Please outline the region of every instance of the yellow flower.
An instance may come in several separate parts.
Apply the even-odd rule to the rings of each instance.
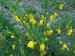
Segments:
[[[21,53],[24,54],[24,50],[21,50]]]
[[[27,38],[29,35],[28,31],[25,35]]]
[[[67,30],[67,34],[68,36],[72,34],[73,30],[72,29],[68,29],[70,30]]]
[[[53,20],[54,18],[54,16],[52,14],[50,17],[50,20]]]
[[[28,14],[25,14],[23,17],[23,19],[28,19]]]
[[[64,43],[63,48],[67,48],[67,45],[65,44]]]
[[[48,41],[48,38],[45,38],[45,41]]]
[[[21,45],[22,41],[22,40],[20,39],[18,40]]]
[[[40,20],[39,25],[43,25],[43,20]]]
[[[45,47],[45,44],[42,43],[40,46],[40,51],[44,51]]]
[[[47,34],[48,35],[52,34],[51,33],[48,29]]]
[[[24,16],[29,16],[27,14]]]
[[[53,32],[53,30],[49,30],[50,32],[51,35]]]
[[[53,15],[54,17],[55,18],[59,15],[56,13]]]
[[[27,25],[27,28],[30,28],[30,25]]]
[[[46,17],[43,15],[41,15],[41,18],[44,19]]]
[[[38,42],[34,42],[34,45],[38,44],[36,43]]]
[[[10,54],[10,56],[15,56],[12,54]]]
[[[68,52],[69,50],[69,49],[66,44],[63,44],[62,48],[60,49],[62,50],[67,49]]]
[[[75,51],[74,49],[74,53],[75,55]]]
[[[69,32],[66,34],[69,36],[72,34]]]
[[[64,5],[62,4],[60,4],[59,9],[62,10]]]
[[[13,51],[16,47],[16,45],[14,43],[12,46]]]
[[[31,14],[29,14],[29,18],[32,19],[34,19],[34,16]]]
[[[9,31],[6,32],[9,34],[11,34],[11,32]]]
[[[46,31],[42,34],[46,36]]]
[[[24,24],[26,24],[26,21],[23,21]]]
[[[42,20],[45,22],[46,21],[46,17],[43,15],[41,15]]]
[[[58,42],[61,44],[63,44],[63,42],[61,41]]]
[[[42,51],[41,54],[41,56],[44,56],[46,53],[46,51]]]
[[[69,50],[68,46],[67,48],[66,48],[68,52]]]
[[[51,25],[48,23],[45,25],[48,27]]]
[[[2,33],[1,32],[0,37],[2,37]]]
[[[57,34],[61,34],[61,32],[60,28],[56,30],[57,32]]]
[[[13,17],[14,17],[16,21],[22,24],[22,22],[18,16],[14,15]]]
[[[11,38],[14,39],[16,37],[13,35],[11,35]]]
[[[30,41],[27,45],[29,48],[34,49],[34,42],[32,41]]]
[[[34,23],[32,22],[36,21],[32,18],[30,18],[30,22]]]
[[[69,30],[72,34],[73,30],[72,29]]]
[[[62,51],[66,48],[61,47],[60,50]]]
[[[68,29],[69,27],[68,23],[65,27]]]
[[[32,23],[32,24],[36,24],[36,23],[35,19]]]
[[[53,30],[48,30],[47,33],[47,35],[51,35],[53,32]]]
[[[29,14],[30,21],[32,24],[36,24],[36,20],[35,20],[33,15],[31,14]]]

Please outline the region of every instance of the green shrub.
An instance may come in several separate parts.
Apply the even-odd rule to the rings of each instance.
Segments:
[[[31,5],[23,4],[20,3],[24,1],[19,0],[13,1],[15,0],[1,0],[0,3],[1,3],[0,6],[1,4],[0,8],[1,6],[0,12],[1,10],[0,17],[0,56],[74,56],[75,54],[75,42],[74,44],[75,38],[74,39],[75,33],[75,21],[74,17],[69,14],[65,12],[63,11],[65,11],[64,7],[65,7],[63,3],[62,2],[64,1],[56,0],[58,1],[54,0],[41,0],[35,1],[37,0],[31,0],[27,2]],[[39,9],[37,13],[37,11],[35,7],[36,6],[33,6],[31,7],[32,2],[36,2],[40,4],[41,8],[40,9],[42,8],[42,12],[39,12]],[[23,6],[25,7],[22,7]]]

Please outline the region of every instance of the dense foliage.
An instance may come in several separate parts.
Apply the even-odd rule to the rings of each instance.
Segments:
[[[0,0],[0,56],[74,56],[75,54],[75,23],[74,25],[75,21],[75,16],[74,16],[70,13],[67,11],[72,11],[73,8],[74,10],[74,6],[71,5],[74,4],[72,0],[72,4],[68,0],[68,3],[66,3],[67,0],[63,1],[65,0]],[[71,10],[70,6],[72,6],[72,8]],[[69,2],[69,6],[68,5]]]

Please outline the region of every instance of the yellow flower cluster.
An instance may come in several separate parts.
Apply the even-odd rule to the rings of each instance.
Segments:
[[[45,21],[46,23],[46,17],[43,15],[41,15],[41,18],[38,24],[38,25],[42,26],[44,23]]]
[[[62,46],[60,49],[61,51],[67,49],[65,50],[69,51],[69,49],[67,45],[61,41],[58,42],[63,45]]]
[[[36,21],[33,15],[31,14],[26,14],[24,17],[25,20],[23,22],[24,23],[26,24],[26,22],[24,22],[28,20],[33,24],[36,24]]]
[[[20,18],[18,16],[14,15],[13,14],[14,19],[21,24],[22,24],[22,22]]]
[[[40,48],[39,48],[41,52],[41,55],[45,55],[46,54],[45,49],[45,44],[43,42],[40,46]],[[27,45],[27,47],[32,48],[30,49],[34,49],[34,47],[37,43],[38,42],[30,41],[29,41]]]
[[[36,19],[35,21],[34,15],[30,14],[25,14],[22,19],[24,20],[22,20],[23,22],[26,26],[26,28],[30,28],[31,26],[33,29],[36,23]]]
[[[46,36],[50,36],[53,32],[53,30],[48,30],[44,32],[45,37]]]
[[[24,22],[25,26],[29,27],[27,29],[29,28],[30,30],[30,27],[34,26],[32,25],[36,26],[34,25],[39,26],[40,24],[40,27],[45,25],[47,27],[47,30],[43,32],[44,37],[45,37],[44,41],[48,41],[48,37],[53,34],[53,30],[49,30],[52,28],[48,28],[50,25],[48,22],[44,22],[46,21],[46,17],[43,15],[42,15],[40,20],[38,21],[37,22],[32,14],[27,14],[23,17],[26,19],[23,19],[23,24]],[[40,53],[41,51],[41,56],[44,56],[46,53],[45,47],[46,48],[44,43],[41,43],[39,47]],[[28,47],[32,49],[34,49],[36,44],[37,44],[37,42],[31,41],[30,40],[27,44],[27,48]],[[68,46],[61,41],[58,42],[63,45],[62,46],[60,49],[61,50],[65,50],[65,48],[68,52],[69,50]],[[27,32],[25,35],[25,37],[28,37],[28,41],[29,40],[33,39],[31,37],[33,36],[28,35],[33,32]],[[57,13],[53,13],[55,14],[51,15],[49,19],[51,20],[55,19],[58,15]],[[71,27],[70,29],[67,30],[67,35],[71,35],[73,31]],[[16,20],[17,21],[21,23],[22,23],[18,16],[14,16],[14,17]],[[61,34],[62,32],[60,28],[56,29],[57,34]],[[11,34],[11,38],[14,39],[15,37],[15,36],[10,33],[12,32],[7,32],[10,34]],[[16,47],[16,45],[12,45],[12,46],[13,51]],[[63,7],[63,6],[61,3],[60,8],[61,11]],[[18,40],[20,44],[22,41],[21,39]],[[23,51],[22,53],[24,53]],[[38,24],[37,25],[37,23],[38,23]],[[38,32],[39,32],[39,31],[38,30]],[[37,34],[38,34],[38,33],[37,32]],[[33,35],[33,34],[32,33],[32,35]]]
[[[56,14],[55,12],[53,16],[52,14],[49,19],[52,20],[58,16],[57,12]]]
[[[36,24],[36,20],[35,20],[33,15],[31,14],[29,14],[29,18],[31,23],[34,24]]]
[[[69,50],[69,49],[66,44],[63,44],[62,48],[59,50],[63,50],[67,49],[68,52]]]

